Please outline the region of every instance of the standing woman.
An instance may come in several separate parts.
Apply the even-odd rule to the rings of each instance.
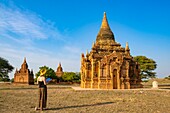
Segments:
[[[39,86],[39,103],[38,108],[40,108],[40,110],[46,109],[47,95],[46,78],[45,80],[46,69],[41,69],[40,71],[40,75],[37,79],[37,83]],[[37,111],[37,108],[36,109]]]

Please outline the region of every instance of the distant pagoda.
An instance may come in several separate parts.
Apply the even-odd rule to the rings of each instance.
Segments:
[[[59,64],[56,71],[56,75],[57,77],[61,77],[63,74],[63,68],[61,67],[61,63],[59,63]]]
[[[14,83],[27,84],[32,85],[30,84],[34,84],[34,79],[33,70],[30,71],[28,68],[28,65],[26,61],[26,58],[24,58],[24,61],[22,65],[21,64],[21,69],[19,70],[16,69],[16,71],[14,75]]]
[[[92,48],[90,52],[87,51],[86,55],[82,54],[81,59],[81,87],[84,88],[88,88],[109,89],[124,89],[137,88],[142,87],[141,83],[141,79],[139,75],[140,71],[140,68],[137,62],[135,62],[133,58],[130,54],[130,50],[127,42],[125,48],[121,47],[121,44],[117,43],[115,39],[114,35],[110,28],[107,20],[106,13],[104,13],[104,15],[100,29],[96,39],[96,42],[93,43]]]

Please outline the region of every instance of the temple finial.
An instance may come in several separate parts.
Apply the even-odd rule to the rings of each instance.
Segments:
[[[24,63],[26,63],[26,57],[24,57]]]
[[[95,47],[95,43],[94,41],[92,47]]]
[[[107,19],[106,14],[106,12],[104,12],[104,16],[102,21],[101,28],[106,28],[110,29]]]
[[[33,74],[33,69],[31,69],[31,73]]]
[[[59,67],[61,67],[61,62],[59,62]]]
[[[88,49],[86,52],[86,55],[88,55]]]
[[[127,51],[131,50],[129,48],[128,42],[126,42],[126,45],[125,50]]]

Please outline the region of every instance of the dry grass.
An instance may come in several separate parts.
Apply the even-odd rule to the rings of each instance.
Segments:
[[[59,87],[55,85],[48,85],[48,103],[47,101],[48,110],[42,111],[45,113],[80,113],[114,113],[112,112],[121,113],[168,113],[170,110],[170,91],[168,90],[113,90],[90,90],[76,91],[71,88],[67,87]],[[34,109],[38,102],[38,89],[36,85],[30,86],[21,86],[6,84],[0,84],[0,113],[25,113],[36,112],[38,113],[40,111],[35,111]]]

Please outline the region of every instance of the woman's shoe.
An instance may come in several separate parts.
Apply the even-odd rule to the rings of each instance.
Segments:
[[[40,110],[40,108],[36,107],[35,106],[35,110]]]

